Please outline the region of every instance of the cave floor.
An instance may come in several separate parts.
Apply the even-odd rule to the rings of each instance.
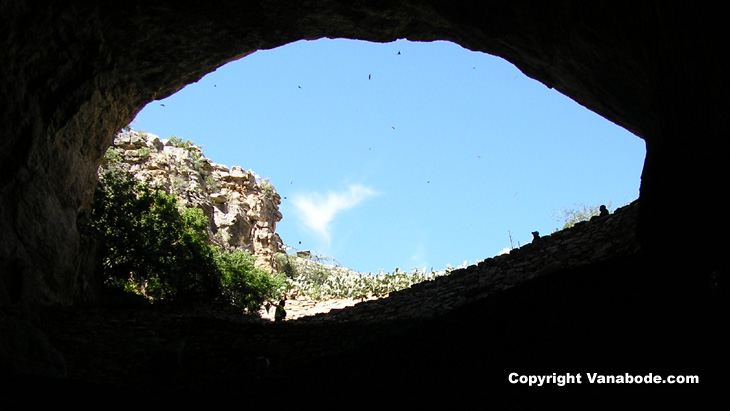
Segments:
[[[557,404],[580,403],[601,398],[624,404],[628,395],[641,398],[648,406],[663,398],[669,403],[696,397],[696,388],[706,389],[702,398],[711,398],[717,380],[707,385],[709,374],[702,374],[705,384],[698,387],[574,385],[568,389],[554,384],[538,388],[506,383],[510,372],[547,375],[555,373],[622,372],[638,373],[692,370],[695,363],[703,373],[708,363],[713,361],[711,351],[701,352],[706,342],[668,344],[667,350],[656,350],[658,341],[670,342],[661,337],[647,339],[648,334],[618,335],[614,332],[596,332],[588,327],[552,322],[542,327],[545,317],[538,317],[532,322],[503,313],[475,318],[463,311],[436,321],[411,320],[388,323],[315,323],[297,320],[278,323],[242,316],[237,310],[223,307],[182,307],[158,309],[118,308],[58,308],[43,314],[43,331],[65,360],[66,378],[43,380],[45,392],[61,392],[65,395],[93,392],[113,398],[133,392],[136,398],[166,399],[165,403],[203,398],[238,399],[269,398],[300,398],[313,395],[348,400],[359,398],[379,399],[386,392],[391,401],[429,402],[449,398],[476,399],[492,405],[528,409],[551,402]],[[499,304],[468,308],[473,312],[495,311]],[[699,355],[695,358],[678,353],[677,344]],[[647,366],[636,366],[648,357]]]

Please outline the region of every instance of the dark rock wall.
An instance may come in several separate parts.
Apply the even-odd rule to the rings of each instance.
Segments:
[[[28,2],[0,0],[0,59],[2,63],[0,137],[0,307],[7,310],[44,304],[66,304],[93,297],[93,243],[82,230],[91,199],[97,166],[114,133],[129,122],[146,103],[171,94],[227,62],[259,50],[279,46],[295,40],[340,37],[384,42],[404,38],[426,41],[441,39],[506,58],[527,74],[643,138],[648,148],[642,180],[638,232],[643,245],[657,260],[672,259],[666,278],[681,292],[697,297],[708,273],[727,270],[723,256],[729,224],[723,208],[725,165],[729,153],[725,109],[728,92],[726,79],[728,40],[719,3],[644,1],[562,1],[525,3],[505,0],[450,2],[437,0],[372,2],[328,0],[299,1],[119,1],[91,2],[76,0]],[[703,259],[692,258],[691,252],[700,248]]]
[[[362,302],[353,307],[299,319],[300,322],[325,321],[347,322],[352,321],[382,321],[432,318],[453,310],[484,300],[503,291],[540,277],[549,277],[553,274],[578,269],[598,266],[615,260],[642,258],[643,252],[636,236],[637,201],[616,210],[614,214],[593,218],[589,221],[578,223],[574,227],[544,236],[508,253],[483,260],[477,264],[455,270],[448,275],[414,285],[409,288],[392,293],[386,298]]]
[[[278,322],[243,318],[238,310],[212,306],[147,310],[108,306],[97,310],[47,309],[44,330],[65,361],[67,378],[46,381],[30,380],[32,386],[70,398],[94,390],[118,397],[133,391],[135,400],[164,398],[165,404],[187,402],[188,396],[214,398],[237,397],[248,401],[270,395],[277,399],[310,397],[398,401],[405,400],[411,405],[441,400],[469,400],[500,409],[530,409],[577,404],[581,409],[595,401],[614,401],[622,408],[630,401],[647,401],[655,407],[688,398],[696,409],[704,401],[718,401],[714,393],[723,392],[727,378],[721,356],[727,345],[717,311],[704,309],[699,316],[669,312],[658,283],[663,273],[647,265],[635,234],[637,203],[542,238],[509,253],[392,294],[387,298],[362,303],[329,314]],[[650,373],[664,378],[672,375],[699,376],[699,384],[590,384],[588,374],[645,376]],[[582,384],[532,386],[508,383],[508,375],[515,372],[525,375],[581,374]],[[24,384],[13,379],[10,387]],[[216,316],[202,314],[218,311]]]

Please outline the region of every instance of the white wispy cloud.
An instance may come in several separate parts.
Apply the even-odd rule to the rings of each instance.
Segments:
[[[338,212],[355,207],[363,201],[378,194],[377,192],[372,189],[358,184],[348,186],[348,189],[340,192],[329,192],[325,195],[318,193],[301,194],[293,196],[292,201],[297,210],[302,223],[313,230],[318,234],[329,244],[331,237],[330,228],[330,224]]]

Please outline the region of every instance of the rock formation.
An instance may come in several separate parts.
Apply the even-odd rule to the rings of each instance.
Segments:
[[[0,296],[5,305],[69,304],[91,292],[86,286],[93,271],[84,234],[80,232],[91,202],[96,170],[116,131],[131,121],[148,102],[168,96],[224,64],[259,50],[280,46],[296,40],[338,37],[384,42],[405,38],[416,41],[450,40],[469,49],[503,57],[530,76],[635,133],[647,142],[647,157],[642,177],[639,231],[643,242],[661,257],[668,246],[674,256],[692,246],[669,239],[674,235],[702,242],[711,259],[703,273],[726,267],[722,237],[728,228],[722,207],[724,196],[718,188],[729,149],[726,136],[725,104],[727,63],[721,51],[729,47],[721,11],[697,4],[679,6],[662,2],[572,2],[525,4],[504,1],[456,4],[433,1],[413,2],[404,0],[353,5],[330,0],[317,0],[311,3],[222,1],[215,4],[109,1],[98,4],[75,0],[49,5],[1,1],[0,6],[0,57],[3,61],[0,166],[0,270]],[[683,215],[717,215],[723,225],[688,223],[667,224],[675,219],[679,208]]]
[[[645,1],[461,2],[395,0],[386,2],[344,2],[336,0],[315,0],[304,2],[223,0],[214,2],[110,1],[29,2],[0,0],[0,102],[0,368],[35,374],[54,367],[44,343],[29,320],[44,306],[70,305],[94,299],[94,245],[83,232],[94,191],[97,169],[116,132],[149,102],[169,96],[226,63],[255,52],[298,40],[339,37],[382,42],[405,38],[414,41],[449,40],[469,49],[502,57],[528,75],[636,134],[646,142],[647,155],[642,175],[637,234],[649,268],[634,274],[651,277],[658,290],[643,297],[662,309],[656,314],[686,341],[701,337],[697,324],[712,330],[713,324],[706,315],[709,279],[726,277],[728,267],[725,235],[730,229],[724,206],[726,165],[730,150],[727,132],[728,60],[724,54],[730,47],[722,3]],[[623,297],[629,290],[615,289],[616,297],[606,304],[619,305],[628,313],[652,308]],[[703,348],[698,343],[689,349],[675,342],[671,358],[688,362]],[[678,341],[672,338],[655,342],[656,348]],[[545,297],[537,287],[531,297]],[[726,314],[714,326],[726,322]]]
[[[637,202],[633,202],[609,215],[595,216],[588,221],[579,222],[570,228],[558,231],[550,235],[539,237],[528,244],[470,266],[453,270],[447,275],[437,277],[391,293],[385,298],[359,303],[352,309],[321,314],[301,321],[389,321],[399,319],[412,319],[435,316],[486,299],[490,296],[542,277],[580,267],[598,266],[612,260],[634,258],[642,252],[636,237]]]
[[[370,301],[343,300],[319,304],[298,300],[286,300],[286,322],[274,323],[275,306],[263,315],[271,321],[241,317],[239,313],[222,310],[214,317],[201,314],[221,307],[163,311],[104,308],[97,310],[49,310],[51,321],[44,329],[68,361],[68,383],[60,386],[62,396],[75,398],[89,392],[89,384],[115,398],[134,392],[133,401],[163,399],[167,405],[188,402],[190,395],[217,399],[284,398],[294,400],[311,397],[394,401],[427,405],[439,400],[449,403],[466,399],[498,409],[540,409],[547,405],[583,409],[586,404],[616,400],[619,409],[627,403],[676,404],[677,398],[689,398],[692,405],[715,402],[726,386],[725,369],[718,355],[726,346],[720,324],[704,339],[676,333],[685,327],[679,318],[665,318],[665,306],[655,306],[658,289],[653,277],[647,276],[634,228],[638,209],[635,203],[609,215],[585,221],[502,255]],[[590,384],[586,373],[617,375],[699,376],[699,384]],[[544,375],[565,372],[583,375],[582,384],[532,386],[509,384],[507,375],[514,373]],[[256,365],[266,359],[266,374]],[[700,351],[687,356],[684,351],[699,347]]]
[[[256,257],[256,265],[271,272],[277,269],[273,255],[284,251],[282,240],[275,231],[277,222],[283,217],[278,209],[280,197],[271,183],[250,171],[245,171],[239,166],[230,167],[214,163],[204,156],[200,147],[179,138],[161,139],[156,135],[131,130],[116,135],[102,165],[109,167],[119,167],[134,174],[137,179],[176,195],[182,206],[201,208],[209,220],[208,233],[212,243],[224,249],[239,249],[248,251]]]

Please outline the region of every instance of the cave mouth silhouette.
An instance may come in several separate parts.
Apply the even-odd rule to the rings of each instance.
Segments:
[[[505,60],[446,41],[377,43],[344,39],[323,39],[300,41],[258,52],[226,64],[164,100],[149,102],[131,125],[164,138],[176,135],[204,146],[204,154],[214,162],[245,167],[273,181],[282,198],[283,219],[276,228],[287,245],[363,267],[360,271],[371,272],[430,268],[441,269],[481,260],[530,241],[532,230],[547,234],[560,227],[551,214],[579,203],[611,203],[615,208],[636,199],[645,152],[644,141],[531,78]],[[328,246],[302,224],[305,217],[291,200],[303,195],[321,211],[328,191],[336,193],[341,203],[348,201],[345,194],[355,183],[384,194],[367,199],[349,209],[345,203],[331,205],[341,209],[311,217],[334,233],[334,246]],[[363,241],[363,235],[373,238],[376,230],[400,237],[400,247],[391,241]],[[448,202],[449,193],[462,195],[469,208]],[[371,256],[382,256],[385,263],[353,253],[359,245]],[[408,218],[393,203],[410,203]],[[443,250],[461,247],[463,254]],[[488,213],[478,213],[489,202]],[[444,244],[448,236],[454,244]]]
[[[145,104],[172,94],[228,62],[253,53],[303,39],[348,38],[385,42],[403,38],[426,41],[449,40],[471,50],[497,55],[513,63],[529,77],[559,91],[646,140],[647,148],[641,183],[639,231],[644,243],[660,262],[665,254],[680,256],[684,267],[694,266],[694,259],[684,255],[691,239],[705,239],[706,260],[699,271],[726,269],[723,241],[727,218],[715,224],[665,224],[675,220],[677,208],[689,215],[724,215],[722,190],[712,190],[697,181],[713,181],[725,174],[724,160],[728,150],[723,112],[725,64],[717,50],[726,48],[721,15],[703,6],[679,7],[668,5],[623,3],[580,5],[569,3],[524,6],[504,2],[455,5],[438,2],[419,4],[401,2],[360,5],[309,4],[253,5],[228,1],[202,8],[194,4],[129,4],[110,2],[90,8],[73,2],[52,7],[3,5],[4,28],[13,47],[5,48],[8,72],[2,91],[8,102],[2,134],[8,137],[2,159],[2,202],[17,206],[2,213],[3,243],[2,267],[13,274],[4,276],[3,289],[9,304],[27,307],[72,303],[76,297],[92,293],[84,286],[91,272],[84,235],[77,229],[89,204],[97,166],[115,131],[129,123]],[[677,274],[673,281],[681,284],[683,275]]]
[[[728,150],[725,113],[727,60],[718,50],[727,50],[727,36],[723,35],[725,14],[704,4],[671,5],[657,2],[582,2],[536,3],[526,7],[516,2],[444,3],[383,2],[342,6],[338,2],[286,3],[215,2],[200,8],[199,3],[106,2],[91,6],[73,0],[60,4],[2,5],[3,38],[16,43],[2,51],[7,71],[0,89],[7,102],[3,120],[2,183],[2,211],[2,297],[12,311],[10,321],[32,314],[41,305],[64,305],[93,292],[86,286],[88,263],[83,236],[77,229],[78,214],[88,203],[96,167],[115,130],[127,124],[144,104],[175,92],[226,62],[249,53],[300,39],[333,36],[385,41],[405,37],[424,40],[449,39],[473,50],[487,51],[515,63],[526,75],[560,91],[638,135],[647,142],[647,156],[642,176],[638,230],[650,256],[646,269],[660,285],[670,285],[659,290],[648,287],[635,294],[631,275],[625,275],[627,286],[608,275],[619,302],[629,292],[654,303],[652,314],[669,325],[669,339],[654,338],[648,342],[625,331],[615,336],[650,352],[659,347],[670,372],[677,358],[690,365],[698,355],[714,362],[714,354],[702,344],[707,341],[726,347],[707,330],[717,331],[727,318],[725,314],[709,319],[701,308],[705,300],[702,276],[715,269],[727,270],[725,236],[728,231],[722,184]],[[587,355],[614,352],[609,342],[578,341]],[[472,349],[460,352],[482,353],[482,340],[467,326],[458,328]],[[434,362],[430,353],[440,354],[441,364],[453,363],[452,351],[438,347],[420,357],[426,369]],[[21,360],[42,359],[47,352],[31,352],[16,350]],[[549,356],[552,349],[537,338],[534,344]],[[481,381],[475,381],[471,393],[483,394]],[[678,323],[674,314],[682,314],[692,325]],[[711,216],[711,224],[686,217]],[[516,347],[515,355],[538,354]],[[694,252],[697,241],[702,241],[702,253]],[[643,270],[627,270],[642,279]],[[32,335],[21,330],[10,338]],[[489,354],[506,358],[499,349]],[[441,374],[447,378],[468,374]],[[621,306],[629,313],[635,307]]]

